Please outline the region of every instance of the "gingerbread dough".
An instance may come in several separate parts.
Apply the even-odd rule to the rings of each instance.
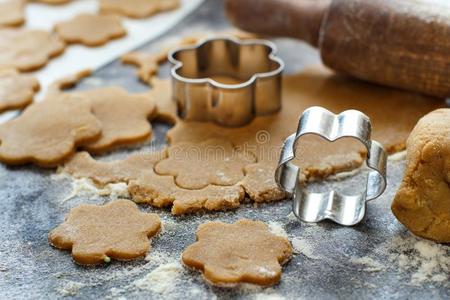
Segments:
[[[249,164],[255,162],[254,157],[243,152],[237,152],[228,140],[212,139],[199,143],[180,143],[169,148],[168,158],[163,160],[156,164],[155,169],[156,173],[163,175],[169,175],[174,176],[176,184],[181,188],[190,189],[201,189],[206,187],[210,184],[224,186],[230,186],[235,184],[244,177],[244,167]]]
[[[407,143],[407,165],[403,181],[396,195],[392,205],[392,210],[397,219],[416,235],[439,242],[446,243],[450,242],[450,169],[450,109],[438,109],[428,114],[419,121],[409,137]]]
[[[214,285],[225,287],[242,283],[251,283],[266,286],[276,284],[281,278],[282,265],[286,263],[292,256],[292,247],[287,239],[270,233],[268,226],[262,222],[243,219],[233,224],[228,224],[220,222],[210,222],[200,225],[197,231],[197,241],[186,249],[182,255],[182,261],[186,266],[201,270],[205,279]]]
[[[102,134],[99,139],[83,146],[85,149],[93,153],[103,152],[125,145],[129,145],[144,142],[150,138],[152,130],[149,120],[155,116],[156,112],[155,106],[149,98],[143,95],[136,95],[130,94],[122,88],[116,87],[109,87],[84,91],[75,93],[91,99],[93,112],[96,117],[102,124]]]
[[[0,27],[7,26],[18,26],[22,25],[25,21],[24,11],[26,0],[4,0],[0,2]]]
[[[122,56],[121,59],[122,63],[126,64],[130,64],[139,67],[138,73],[138,77],[145,83],[149,83],[154,75],[156,75],[159,68],[159,65],[167,60],[167,53],[163,52],[157,53],[155,54],[143,52],[131,52]]]
[[[178,8],[180,4],[180,0],[100,0],[100,12],[108,14],[117,14],[122,15],[133,18],[144,18],[156,14],[160,12],[172,10]]]
[[[70,211],[64,223],[53,230],[49,235],[49,240],[52,245],[57,248],[67,250],[71,250],[73,258],[77,263],[84,265],[89,265],[98,264],[104,262],[109,262],[111,258],[119,260],[129,260],[145,256],[149,250],[150,246],[149,239],[156,235],[160,231],[161,225],[160,219],[157,214],[141,213],[135,203],[128,200],[117,200],[102,206],[90,205],[84,204],[74,208]]]
[[[71,2],[71,0],[35,0],[36,2],[45,3],[43,4],[58,5],[65,4]]]
[[[14,119],[0,125],[0,161],[10,164],[22,164],[32,162],[42,166],[54,166],[60,163],[72,154],[77,146],[88,143],[98,138],[101,132],[101,124],[92,113],[91,101],[79,95],[67,95],[50,96],[43,101],[28,106],[20,116]]]
[[[0,29],[0,67],[9,67],[16,68],[20,71],[32,71],[40,68],[46,65],[49,59],[59,55],[64,51],[65,45],[56,35],[40,30],[18,29]]]
[[[55,26],[55,30],[62,39],[69,43],[80,43],[89,46],[99,46],[105,44],[110,40],[119,38],[126,35],[126,31],[122,24],[120,19],[114,16],[104,16],[88,14],[81,14],[68,21],[57,23]]]
[[[298,119],[303,110],[314,105],[322,106],[336,113],[349,109],[358,109],[365,113],[371,118],[374,130],[372,137],[381,142],[390,153],[403,150],[407,136],[419,118],[430,111],[445,105],[443,101],[429,98],[418,95],[371,85],[334,75],[328,70],[322,68],[306,71],[295,75],[285,76],[283,83],[283,108],[278,114],[256,118],[251,124],[240,128],[224,128],[212,123],[179,121],[168,133],[169,142],[173,145],[182,142],[198,143],[211,138],[223,138],[228,139],[239,149],[245,149],[255,155],[259,163],[266,165],[267,174],[273,174],[279,158],[280,148],[284,139],[296,130]],[[299,159],[296,163],[302,167],[302,176],[307,180],[326,177],[339,172],[352,170],[363,163],[364,150],[358,142],[351,140],[341,140],[334,143],[328,143],[316,136],[307,136],[302,138],[297,150]],[[258,194],[273,195],[280,195],[274,192],[277,187],[273,181],[271,186],[267,185]],[[259,178],[253,177],[253,182],[264,182],[268,176]],[[254,199],[261,199],[253,191],[250,195]],[[266,196],[267,201],[279,199]],[[246,185],[248,190],[255,185],[248,185],[248,180]]]
[[[197,190],[188,190],[180,188],[176,185],[172,176],[163,176],[155,174],[153,170],[155,164],[159,161],[167,157],[167,151],[143,153],[137,153],[130,156],[127,159],[109,162],[96,161],[86,152],[76,153],[65,165],[64,170],[77,178],[90,178],[98,185],[103,186],[109,183],[127,182],[129,192],[134,201],[138,203],[146,203],[158,207],[163,207],[172,206],[172,213],[178,215],[205,210],[214,211],[235,208],[239,206],[245,195],[243,189],[239,186],[221,187],[223,186],[209,186],[203,189]]]
[[[39,91],[40,85],[36,78],[32,76],[20,74],[16,71],[12,69],[8,69],[4,70],[0,70],[0,112],[8,110],[17,109],[21,109],[29,105],[32,101],[35,93]]]
[[[175,124],[178,119],[176,102],[173,100],[171,90],[171,80],[162,80],[157,78],[153,78],[150,83],[151,87],[150,91],[147,93],[149,98],[154,102],[157,108],[157,114],[156,119],[171,124]]]

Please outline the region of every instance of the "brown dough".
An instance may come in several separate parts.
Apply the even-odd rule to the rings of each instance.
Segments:
[[[0,70],[0,112],[8,110],[17,109],[21,109],[27,106],[32,103],[33,99],[35,93],[39,91],[40,85],[36,78],[32,76],[20,74],[16,71],[12,69],[7,69],[5,70]]]
[[[439,242],[446,243],[450,242],[450,156],[450,109],[438,109],[428,114],[419,121],[409,137],[407,143],[407,166],[403,180],[392,204],[392,210],[397,219],[416,235]]]
[[[71,0],[34,0],[34,1],[46,4],[54,5],[58,5],[65,4],[71,2]]]
[[[118,260],[129,260],[144,256],[146,255],[150,247],[149,239],[156,235],[160,231],[161,225],[160,219],[157,214],[141,213],[135,203],[128,200],[117,200],[102,206],[90,205],[84,204],[74,208],[70,211],[64,223],[53,230],[49,235],[49,242],[55,247],[60,249],[71,250],[73,258],[77,263],[84,265],[91,265],[109,261],[111,257]]]
[[[167,60],[167,52],[162,52],[154,54],[150,53],[142,52],[131,52],[122,56],[121,59],[122,63],[126,64],[130,64],[139,67],[138,73],[138,77],[145,83],[150,83],[153,76],[157,74],[159,67],[159,65]]]
[[[75,93],[91,99],[93,112],[96,117],[102,124],[102,133],[99,139],[83,146],[88,152],[97,153],[111,150],[119,146],[130,145],[143,142],[150,138],[152,130],[149,120],[155,116],[156,112],[155,106],[149,98],[143,95],[136,95],[130,94],[122,88],[118,87],[109,87],[89,90]]]
[[[16,68],[21,71],[32,71],[40,68],[46,65],[49,59],[59,55],[64,51],[65,45],[56,35],[40,30],[16,29],[0,29],[0,67],[9,67]]]
[[[245,172],[245,176],[241,182],[242,185],[249,198],[256,202],[264,202],[280,200],[285,199],[287,195],[284,191],[279,188],[275,181],[274,171],[276,168],[276,166],[269,163],[254,163],[256,164],[247,165],[244,170]]]
[[[322,106],[336,113],[349,109],[358,109],[365,113],[371,118],[374,130],[372,137],[382,143],[390,153],[403,150],[406,138],[417,120],[426,113],[444,105],[444,101],[428,98],[418,95],[371,85],[334,75],[330,71],[323,69],[316,69],[285,77],[283,83],[283,106],[281,112],[270,116],[258,117],[250,124],[240,128],[224,128],[212,123],[179,121],[168,133],[169,142],[173,145],[182,142],[198,143],[211,138],[225,138],[230,140],[238,149],[253,153],[257,158],[259,163],[267,164],[267,173],[274,174],[276,164],[279,158],[280,148],[284,139],[296,130],[299,116],[304,109],[314,105]],[[334,143],[328,143],[315,136],[305,136],[299,143],[297,164],[301,166],[304,177],[308,180],[316,178],[323,178],[336,173],[353,169],[357,167],[363,162],[362,154],[364,150],[358,142],[351,140],[341,140]],[[272,193],[278,187],[274,185],[258,192],[267,195]],[[254,201],[256,199],[255,192],[249,193],[250,189],[247,183],[248,192]],[[253,178],[254,182],[267,180],[267,176],[261,179]],[[273,199],[266,197],[268,201]]]
[[[154,173],[153,168],[157,162],[167,157],[167,151],[144,153],[137,153],[130,156],[127,159],[109,162],[96,161],[86,152],[76,153],[65,165],[64,170],[71,174],[77,178],[90,178],[98,185],[103,186],[109,183],[125,182],[128,183],[128,189],[134,201],[138,203],[146,203],[158,207],[163,207],[172,206],[172,213],[178,215],[205,210],[211,211],[229,209],[238,207],[243,199],[245,194],[243,190],[240,186],[221,187],[222,186],[209,186],[204,189],[198,190],[188,190],[179,188],[175,183],[172,176],[161,176]]]
[[[92,113],[91,102],[87,99],[80,96],[67,94],[48,97],[48,98],[41,102],[33,104],[27,107],[20,116],[0,125],[0,161],[10,164],[22,164],[32,162],[42,166],[54,166],[60,163],[72,154],[77,146],[88,143],[98,138],[101,132],[101,124]]]
[[[57,23],[55,26],[55,30],[62,39],[69,43],[80,43],[89,46],[99,46],[105,44],[110,40],[119,38],[126,35],[126,31],[121,22],[120,18],[113,16],[104,16],[88,14],[81,14],[68,21]]]
[[[178,119],[176,102],[173,100],[171,90],[171,80],[162,80],[154,77],[151,81],[151,90],[147,93],[149,97],[155,104],[157,108],[157,114],[156,118],[161,121],[171,124],[175,124]]]
[[[0,1],[0,27],[7,26],[18,26],[22,25],[25,21],[24,11],[26,0],[6,0],[4,1]]]
[[[221,286],[228,286],[240,283],[251,283],[266,286],[276,284],[281,278],[282,265],[286,263],[292,256],[292,247],[287,239],[270,233],[268,226],[262,222],[243,219],[233,224],[228,224],[220,222],[210,222],[200,225],[197,231],[197,241],[186,249],[182,255],[182,262],[189,267],[201,270],[205,279],[214,285]]]
[[[213,139],[198,143],[180,143],[169,148],[168,154],[168,158],[157,163],[155,167],[155,172],[162,175],[169,175],[174,176],[176,184],[181,188],[190,189],[202,189],[209,185],[230,186],[239,182],[244,176],[244,167],[249,164],[255,162],[254,157],[248,154],[239,152],[234,149],[232,144],[228,140]]]
[[[97,140],[84,146],[85,149],[93,153],[98,153],[108,151],[118,147],[132,145],[146,141],[151,137],[152,129],[149,120],[154,118],[158,112],[153,101],[145,94],[131,94],[122,88],[118,87],[108,87],[76,92],[72,92],[72,94],[78,94],[91,100],[94,114],[102,124],[102,136]],[[49,94],[59,94],[64,89],[72,87],[81,79],[90,75],[91,70],[85,70],[75,74],[54,82],[49,89]]]
[[[178,8],[180,4],[180,0],[100,0],[100,12],[108,14],[117,14],[122,15],[133,18],[144,18],[156,14],[160,12],[172,10]]]

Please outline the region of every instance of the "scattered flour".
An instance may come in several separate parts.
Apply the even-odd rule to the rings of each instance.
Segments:
[[[276,222],[272,221],[268,222],[269,229],[272,234],[283,237],[288,238],[288,236],[286,232],[282,226],[282,225]]]
[[[275,272],[270,270],[264,267],[260,267],[262,266],[258,267],[257,272],[262,275],[265,276],[273,276],[277,273]]]
[[[283,296],[278,294],[256,294],[254,298],[252,299],[259,300],[282,300],[287,299]]]
[[[86,286],[85,285],[85,284],[78,282],[67,280],[63,286],[56,289],[62,296],[73,296],[77,295],[80,289]]]
[[[420,285],[425,282],[444,283],[448,281],[450,277],[450,247],[421,239],[411,235],[406,236],[396,236],[389,246],[389,259],[392,263],[396,264],[401,271],[407,271],[412,273],[411,278],[411,284],[416,285]]]
[[[179,262],[173,262],[165,264],[158,267],[143,278],[135,281],[134,284],[137,288],[154,292],[163,295],[167,295],[171,293],[174,289],[179,278],[183,271],[183,268]]]
[[[74,178],[72,181],[72,190],[70,194],[62,200],[62,203],[66,202],[79,195],[90,195],[109,196],[110,199],[113,200],[120,198],[129,198],[128,188],[126,183],[114,183],[108,184],[104,187],[99,189],[94,183],[91,179],[86,178],[76,179]]]
[[[350,261],[353,264],[359,265],[363,266],[362,270],[368,272],[377,272],[385,270],[385,267],[379,262],[369,257],[362,257],[360,258],[351,258]]]
[[[294,213],[292,212],[291,212],[285,217],[290,221],[296,221],[298,220]]]
[[[291,242],[294,249],[294,253],[301,254],[302,254],[308,258],[313,259],[320,259],[320,257],[314,254],[314,248],[310,242],[306,240],[299,238],[293,238]]]

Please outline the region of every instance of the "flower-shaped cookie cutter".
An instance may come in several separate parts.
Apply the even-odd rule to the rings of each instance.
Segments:
[[[274,44],[265,40],[253,40],[239,41],[234,38],[208,38],[194,46],[188,46],[176,49],[170,53],[168,57],[173,66],[171,70],[173,85],[173,97],[177,103],[179,116],[183,119],[197,121],[213,121],[221,125],[233,127],[245,125],[251,121],[255,116],[271,114],[281,110],[281,75],[285,65],[282,60],[275,56],[276,48]]]
[[[366,209],[366,202],[379,197],[384,191],[386,187],[386,166],[387,158],[385,150],[381,144],[371,139],[371,126],[370,119],[361,112],[354,110],[348,110],[336,115],[321,107],[311,107],[303,112],[299,120],[297,132],[289,136],[284,142],[275,176],[276,181],[279,186],[293,197],[293,211],[297,218],[306,222],[318,222],[325,219],[329,219],[341,225],[350,226],[357,224],[363,219]],[[322,193],[308,192],[300,186],[299,178],[300,168],[291,162],[295,157],[295,149],[300,138],[307,134],[315,134],[331,142],[346,137],[354,138],[360,141],[367,149],[366,165],[371,169],[368,174],[366,187],[363,192],[353,195],[346,195],[333,191]]]

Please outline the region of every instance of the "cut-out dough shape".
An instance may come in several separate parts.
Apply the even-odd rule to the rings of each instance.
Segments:
[[[50,59],[63,53],[65,45],[59,38],[57,35],[40,30],[16,29],[0,29],[0,68],[7,67],[15,68],[21,71],[32,71],[45,66]]]
[[[83,204],[70,210],[65,222],[49,233],[49,242],[56,248],[67,250],[71,250],[73,258],[78,264],[87,265],[99,264],[103,262],[109,262],[110,258],[121,260],[130,260],[145,256],[149,250],[150,246],[150,239],[160,231],[161,225],[160,219],[157,214],[141,213],[135,203],[128,200],[117,200],[102,206],[90,205]]]
[[[403,181],[396,195],[392,205],[392,210],[397,219],[416,235],[439,242],[446,243],[450,242],[450,166],[450,109],[439,109],[428,114],[419,121],[407,141],[407,165]]]
[[[27,106],[32,103],[33,99],[35,93],[39,91],[40,85],[36,78],[32,76],[20,74],[16,71],[11,69],[4,70],[0,70],[0,112],[8,110],[25,108]]]
[[[121,22],[120,18],[113,16],[106,16],[87,14],[81,14],[68,21],[57,23],[55,26],[55,30],[62,39],[68,43],[79,43],[93,47],[102,45],[113,39],[117,39],[126,35],[126,31]]]
[[[210,222],[200,225],[197,231],[197,241],[186,249],[182,255],[182,261],[186,266],[201,270],[205,279],[214,285],[225,287],[242,283],[251,283],[266,286],[276,284],[281,278],[282,265],[286,263],[292,256],[292,247],[287,239],[273,234],[269,230],[268,226],[264,222],[242,219],[233,224],[228,224],[220,222]]]
[[[136,153],[123,160],[108,162],[96,161],[86,152],[77,153],[64,165],[64,170],[77,178],[89,178],[97,184],[101,186],[111,183],[126,182],[128,185],[128,190],[133,200],[138,203],[143,203],[150,204],[157,207],[163,207],[172,206],[172,213],[178,215],[206,210],[212,211],[236,208],[244,198],[245,194],[241,186],[236,186],[224,187],[218,186],[208,186],[207,188],[199,190],[193,190],[181,189],[176,185],[172,176],[163,176],[155,174],[153,170],[155,164],[159,161],[167,157],[167,151],[143,153]]]
[[[241,183],[249,198],[256,202],[264,202],[280,200],[285,199],[287,195],[284,191],[280,189],[275,181],[274,170],[277,167],[270,164],[262,162],[249,165],[245,166],[245,176],[242,180]]]
[[[125,16],[133,18],[145,18],[161,12],[166,11],[173,10],[179,7],[181,1],[177,0],[100,0],[100,12],[107,14],[116,14]]]
[[[0,27],[17,26],[22,25],[25,21],[24,11],[26,3],[26,0],[4,0],[0,2]]]
[[[169,147],[168,158],[161,161],[156,164],[155,169],[156,173],[163,175],[170,175],[175,177],[176,184],[182,188],[189,189],[202,189],[209,185],[230,186],[239,182],[244,176],[244,167],[249,164],[255,162],[254,157],[250,155],[236,151],[228,140],[211,139],[200,143],[180,143],[174,146]]]
[[[143,142],[149,139],[152,132],[152,128],[149,120],[153,118],[156,114],[155,106],[149,98],[143,95],[136,95],[130,94],[122,88],[116,87],[109,87],[84,91],[75,93],[90,99],[94,115],[102,123],[102,133],[99,139],[83,146],[88,152],[97,153],[111,150],[120,146],[131,145]]]
[[[48,97],[48,98],[41,102],[33,104],[27,107],[20,116],[0,125],[0,161],[9,164],[22,164],[32,162],[38,165],[45,166],[54,166],[60,163],[72,154],[77,146],[88,143],[98,138],[101,132],[101,125],[98,119],[93,115],[91,103],[89,99],[79,96],[67,94]]]

